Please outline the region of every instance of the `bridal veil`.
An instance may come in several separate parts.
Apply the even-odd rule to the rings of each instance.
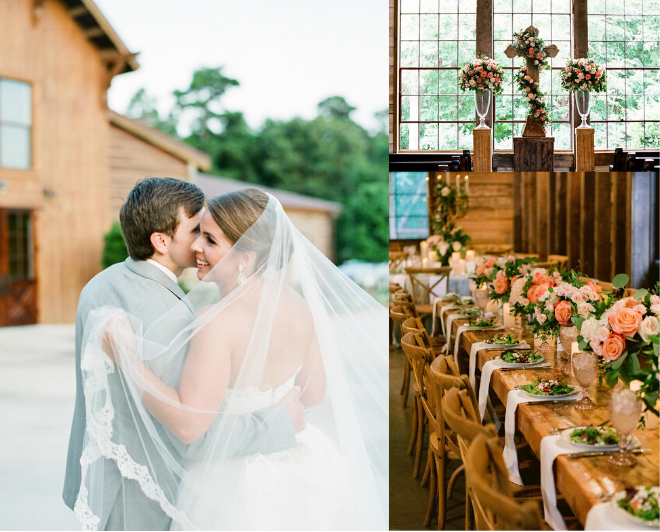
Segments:
[[[74,510],[86,528],[96,528],[115,493],[108,489],[111,475],[141,491],[154,506],[171,518],[173,529],[205,529],[213,526],[242,528],[241,512],[251,512],[250,501],[257,501],[265,515],[257,526],[269,528],[269,515],[284,519],[309,528],[308,518],[316,514],[319,528],[386,529],[388,525],[388,411],[387,310],[344,275],[294,227],[277,200],[270,195],[262,214],[180,304],[154,323],[143,323],[120,309],[104,307],[90,313],[85,330],[82,359],[87,426],[82,459],[82,484]],[[277,452],[250,452],[250,448],[268,449],[266,433],[249,442],[236,418],[280,399],[294,383],[301,387],[301,400],[309,402],[305,412],[308,428],[298,435],[298,449]],[[145,371],[176,390],[189,352],[193,348],[215,367],[216,362],[232,369],[209,384],[221,391],[222,403],[210,409],[178,400],[152,384]],[[194,419],[185,438],[172,429],[177,419]],[[158,414],[168,413],[170,426]],[[107,353],[109,344],[116,363]],[[249,261],[245,271],[237,266]]]

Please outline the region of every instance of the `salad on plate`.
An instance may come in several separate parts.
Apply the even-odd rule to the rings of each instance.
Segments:
[[[492,338],[484,341],[487,343],[497,345],[517,345],[519,342],[517,338],[510,334],[503,335],[497,334]]]
[[[567,396],[576,392],[574,387],[556,380],[538,380],[523,386],[519,388],[530,395],[539,396]]]
[[[657,527],[660,522],[660,514],[658,502],[660,498],[660,487],[656,486],[651,487],[641,486],[629,487],[615,494],[612,499],[612,504],[615,509],[632,520],[643,525]]]
[[[488,319],[484,320],[475,320],[471,325],[471,326],[476,327],[495,327],[496,325],[494,319]]]
[[[535,365],[544,360],[543,355],[527,351],[517,351],[507,350],[497,357],[498,360],[507,364]]]
[[[583,426],[567,431],[571,441],[578,444],[597,447],[610,446],[614,446],[618,447],[619,440],[619,436],[615,428],[611,427],[595,426]]]

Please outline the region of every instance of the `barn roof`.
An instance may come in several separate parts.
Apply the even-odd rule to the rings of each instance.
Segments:
[[[242,189],[251,186],[255,186],[269,193],[280,201],[284,209],[290,209],[320,212],[325,212],[334,216],[339,214],[343,207],[337,203],[300,194],[245,182],[206,174],[198,174],[195,183],[204,193],[207,198]]]
[[[111,124],[178,158],[183,161],[194,164],[197,168],[207,171],[211,168],[211,161],[208,155],[158,130],[148,126],[143,123],[112,111],[108,109],[108,117]]]
[[[60,0],[67,8],[71,17],[81,28],[87,39],[97,47],[102,55],[110,59],[118,55],[126,60],[120,73],[135,71],[139,68],[139,64],[135,58],[136,54],[131,53],[95,4],[93,0]]]

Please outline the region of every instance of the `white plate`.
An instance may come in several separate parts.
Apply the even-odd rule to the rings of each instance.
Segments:
[[[568,442],[574,446],[585,449],[591,450],[608,451],[613,450],[618,450],[619,448],[618,444],[612,445],[595,445],[584,443],[578,443],[572,440],[570,436],[573,431],[577,429],[583,429],[587,426],[581,426],[568,429],[561,432],[561,437]],[[633,441],[629,442],[628,449],[633,449],[639,446],[639,442],[634,436],[632,440]]]
[[[543,364],[546,362],[544,358],[536,362],[530,363],[512,363],[506,362],[502,360],[501,355],[495,358],[495,359],[505,367],[510,368],[515,368],[532,367]]]
[[[501,344],[491,343],[484,341],[489,347],[496,347],[496,348],[504,350],[509,349],[514,349],[518,347],[523,347],[523,346],[527,347],[527,344],[520,343],[520,342],[513,344]]]
[[[520,391],[526,395],[533,398],[541,398],[544,400],[570,400],[574,399],[579,396],[580,392],[579,390],[575,390],[573,393],[565,395],[539,395],[533,394],[521,389]]]
[[[660,521],[657,519],[653,521],[647,521],[640,518],[630,513],[622,508],[618,506],[616,496],[621,492],[617,492],[610,502],[611,502],[611,507],[620,515],[632,522],[645,527],[653,528],[657,530]]]

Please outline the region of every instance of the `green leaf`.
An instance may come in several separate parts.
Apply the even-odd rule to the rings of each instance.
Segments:
[[[629,368],[632,375],[638,375],[640,371],[640,364],[636,353],[631,353],[628,358],[629,362]]]
[[[626,286],[628,284],[629,280],[629,276],[626,274],[619,274],[614,277],[612,283],[615,288],[622,288]]]
[[[620,371],[621,370],[618,369],[614,370],[609,370],[606,372],[605,379],[606,383],[608,387],[612,388],[617,384]]]
[[[627,351],[626,353],[621,354],[623,355],[618,359],[611,362],[610,363],[610,367],[614,369],[617,369],[621,367],[623,363],[626,359],[628,355]]]
[[[582,324],[587,320],[583,317],[579,316],[573,316],[572,319],[573,323],[576,327],[578,331],[581,331]]]
[[[648,293],[648,291],[647,290],[642,288],[642,289],[637,290],[637,291],[633,296],[634,299],[636,300],[643,299]]]
[[[579,340],[579,348],[582,350],[587,350],[585,349],[589,346],[588,342],[583,339]]]

